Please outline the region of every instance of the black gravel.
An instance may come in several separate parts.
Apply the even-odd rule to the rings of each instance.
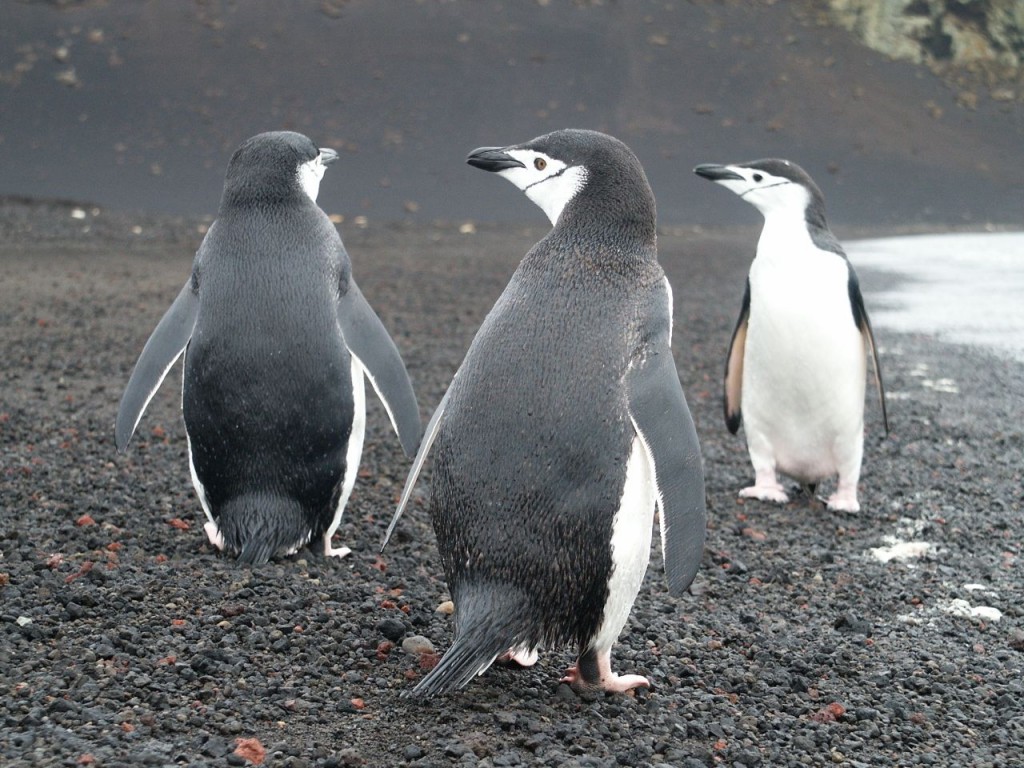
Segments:
[[[385,556],[376,553],[408,468],[380,404],[373,400],[360,478],[338,536],[354,553],[340,562],[308,552],[258,568],[239,567],[212,551],[202,531],[203,514],[190,484],[176,370],[151,404],[128,455],[115,454],[112,431],[117,402],[142,343],[187,276],[203,222],[119,216],[63,204],[40,206],[9,203],[0,210],[0,334],[4,356],[0,372],[0,761],[1,765],[556,766],[1020,765],[1024,739],[1024,610],[1022,606],[1022,367],[973,350],[879,330],[894,432],[883,441],[877,405],[870,403],[860,515],[833,513],[805,495],[782,507],[736,500],[735,491],[751,477],[743,442],[726,434],[720,413],[719,374],[755,232],[665,231],[659,250],[675,290],[675,356],[703,443],[711,521],[704,564],[688,596],[668,597],[658,553],[613,658],[618,670],[648,675],[654,687],[631,695],[579,697],[557,679],[573,659],[570,649],[549,650],[531,670],[492,669],[459,695],[421,704],[401,698],[451,640],[450,616],[435,610],[448,599],[422,497],[415,499]],[[478,226],[476,233],[425,225],[344,229],[357,277],[404,353],[425,417],[437,403],[483,316],[540,228]],[[933,548],[915,561],[880,563],[868,553],[888,536],[929,541]],[[954,615],[944,610],[955,598],[1001,610],[1002,620]]]

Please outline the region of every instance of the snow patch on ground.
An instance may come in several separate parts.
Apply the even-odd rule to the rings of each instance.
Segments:
[[[998,622],[1002,617],[1002,612],[997,608],[989,606],[972,606],[967,600],[956,598],[939,605],[940,610],[955,617],[964,617],[981,622]]]
[[[852,241],[844,244],[851,261],[857,266],[905,276],[907,281],[892,281],[868,298],[872,321],[877,326],[910,333],[929,333],[954,342],[984,346],[1005,357],[1024,362],[1024,304],[1019,300],[1024,287],[1024,232],[927,235]],[[951,379],[928,379],[921,383],[927,388],[946,394],[959,394],[959,389]],[[921,371],[915,375],[925,376],[927,371]]]
[[[932,606],[922,605],[916,613],[899,615],[898,620],[903,623],[917,626],[922,625],[934,627],[937,619],[943,616],[950,616],[954,618],[966,618],[978,624],[999,622],[1003,616],[1002,610],[993,606],[980,604],[976,606],[962,596],[938,601]],[[973,596],[999,599],[998,592],[985,585],[974,583],[968,583],[959,588],[963,591]],[[953,592],[957,591],[956,586],[948,585]]]
[[[871,548],[868,553],[879,562],[886,563],[895,560],[901,562],[907,562],[921,558],[931,550],[933,546],[930,542],[916,539],[923,531],[927,524],[925,521],[901,518],[897,523],[897,530],[895,535],[887,535],[882,538],[883,546]]]
[[[892,536],[886,536],[882,539],[886,545],[870,549],[871,555],[880,562],[885,563],[895,560],[902,562],[919,558],[925,555],[931,547],[930,542],[918,541],[904,541]]]

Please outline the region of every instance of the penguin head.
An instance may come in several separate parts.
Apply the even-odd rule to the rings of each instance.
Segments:
[[[472,166],[499,174],[514,184],[542,209],[555,227],[562,221],[598,217],[613,224],[631,221],[653,231],[655,215],[654,197],[640,163],[630,149],[618,139],[595,131],[575,129],[564,129],[535,138],[525,143],[503,147],[482,147],[470,153],[466,160]]]
[[[812,208],[824,209],[824,199],[820,190],[808,174],[796,164],[782,159],[764,159],[747,163],[728,165],[703,164],[694,167],[694,173],[726,187],[754,206],[765,216],[781,212],[791,212],[803,216]]]
[[[289,131],[260,133],[243,142],[235,152],[229,162],[226,175],[223,202],[233,204],[282,202],[295,198],[316,201],[320,183],[327,166],[339,159],[337,154],[333,149],[319,148],[307,136]]]

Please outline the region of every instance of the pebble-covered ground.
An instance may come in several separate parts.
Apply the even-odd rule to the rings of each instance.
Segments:
[[[109,214],[69,205],[33,206],[7,201],[0,218],[0,760],[3,766],[252,765],[283,766],[770,766],[1021,765],[1024,743],[1024,566],[1021,549],[1024,368],[979,352],[878,330],[893,430],[884,440],[877,404],[869,400],[860,515],[833,514],[803,495],[783,507],[736,500],[736,491],[751,478],[743,441],[726,433],[720,413],[720,373],[756,232],[664,232],[660,256],[675,289],[675,354],[704,448],[710,516],[704,564],[686,597],[668,597],[657,552],[614,657],[617,670],[645,674],[654,687],[631,695],[580,697],[557,681],[574,656],[569,649],[552,649],[530,670],[492,669],[461,694],[420,704],[401,697],[451,640],[451,619],[437,609],[448,599],[424,505],[424,482],[385,556],[376,552],[409,466],[378,402],[372,400],[360,478],[337,538],[354,552],[339,562],[308,552],[258,568],[238,567],[213,551],[202,532],[203,514],[190,484],[177,368],[154,399],[126,456],[115,454],[112,432],[117,403],[141,346],[187,276],[202,223]],[[402,349],[426,419],[440,398],[476,329],[521,256],[543,231],[538,227],[341,227],[361,286]]]

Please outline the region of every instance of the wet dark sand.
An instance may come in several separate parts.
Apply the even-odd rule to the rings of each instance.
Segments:
[[[202,533],[203,513],[190,485],[176,367],[154,400],[127,455],[114,453],[112,427],[118,399],[145,338],[186,278],[199,234],[191,223],[106,214],[77,221],[65,207],[6,207],[2,219],[0,323],[4,363],[0,371],[0,607],[0,761],[5,765],[241,765],[253,738],[266,750],[265,765],[698,766],[1015,764],[1024,744],[1021,428],[1019,415],[1024,367],[970,349],[879,331],[893,430],[883,441],[877,405],[869,401],[860,515],[836,514],[801,495],[784,507],[738,502],[734,492],[751,478],[743,441],[726,433],[720,414],[719,375],[756,232],[665,231],[660,238],[660,256],[675,289],[675,356],[702,440],[711,518],[704,563],[688,596],[668,597],[658,552],[614,656],[616,669],[648,675],[654,687],[635,695],[581,698],[557,681],[573,656],[568,649],[550,650],[531,671],[491,670],[461,694],[420,705],[399,697],[421,676],[420,659],[400,649],[405,636],[424,635],[442,652],[451,642],[450,618],[434,611],[447,597],[421,487],[384,558],[375,554],[409,466],[378,402],[372,399],[362,470],[337,539],[355,550],[347,559],[326,561],[311,551],[260,568],[239,568],[213,551]],[[357,278],[404,353],[425,418],[440,398],[476,329],[521,256],[543,231],[537,226],[480,226],[474,235],[427,225],[343,229]],[[882,563],[870,554],[892,536],[931,544],[918,560]],[[941,377],[955,381],[956,394],[925,383]],[[947,611],[995,608],[972,618]]]
[[[318,3],[160,3],[26,0],[8,4],[0,33],[0,91],[6,115],[0,129],[0,193],[89,200],[111,209],[200,214],[215,210],[227,157],[245,138],[265,130],[296,129],[343,153],[345,180],[323,185],[324,209],[381,221],[530,221],[535,213],[526,198],[492,194],[490,180],[464,167],[464,156],[475,147],[514,144],[566,126],[602,130],[625,141],[643,162],[658,197],[660,222],[672,225],[757,223],[757,212],[730,204],[690,173],[695,164],[783,156],[803,165],[822,187],[833,211],[832,224],[864,225],[1024,223],[1024,108],[1020,84],[967,76],[945,81],[922,66],[889,60],[834,24],[820,2],[695,2],[664,0],[656,3],[483,1],[391,3],[362,0],[324,0]]]

